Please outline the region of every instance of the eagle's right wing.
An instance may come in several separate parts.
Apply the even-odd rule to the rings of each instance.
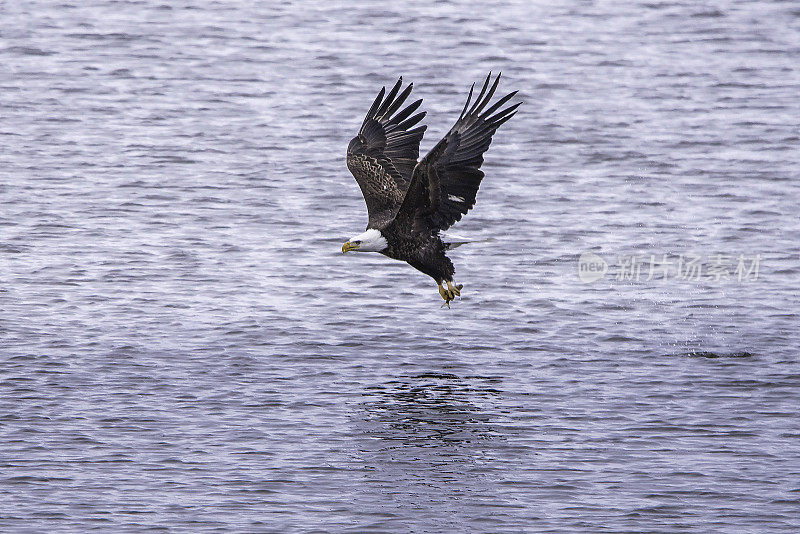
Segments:
[[[391,219],[402,201],[406,191],[419,155],[419,145],[427,126],[421,126],[411,129],[425,117],[425,111],[411,116],[421,104],[421,99],[414,102],[401,111],[397,112],[411,92],[413,83],[398,95],[403,82],[401,77],[386,97],[385,87],[381,89],[366,116],[357,136],[352,139],[347,149],[347,165],[359,185],[366,202],[369,217],[368,228],[372,228]]]
[[[518,91],[511,92],[486,109],[496,90],[500,79],[499,74],[490,88],[491,76],[490,72],[473,106],[469,107],[474,88],[471,89],[463,110],[455,124],[447,134],[419,163],[413,171],[413,177],[402,204],[397,213],[397,218],[413,222],[418,229],[445,230],[460,219],[475,204],[478,188],[484,175],[480,168],[484,161],[483,154],[488,148],[497,129],[514,115],[521,102],[501,109]]]

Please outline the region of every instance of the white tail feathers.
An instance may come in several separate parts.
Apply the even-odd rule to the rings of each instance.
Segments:
[[[483,242],[492,241],[494,238],[489,238],[478,240],[473,240],[450,234],[441,233],[440,236],[447,250],[453,249],[465,244],[470,243]]]

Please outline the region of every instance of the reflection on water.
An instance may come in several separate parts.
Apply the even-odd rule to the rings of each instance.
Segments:
[[[445,373],[426,373],[421,375],[405,376],[366,389],[357,413],[364,417],[353,421],[358,461],[373,470],[359,485],[358,501],[390,503],[397,513],[410,509],[417,510],[421,522],[430,521],[445,526],[466,528],[470,514],[482,509],[480,504],[493,503],[494,507],[515,507],[502,497],[501,479],[496,450],[505,446],[504,429],[493,420],[498,411],[497,402],[502,394],[499,377],[461,376]]]
[[[464,443],[475,444],[491,438],[493,434],[487,409],[479,406],[480,401],[489,401],[501,393],[496,387],[500,379],[484,377],[471,377],[467,379],[445,373],[427,373],[421,375],[402,377],[367,389],[364,394],[366,398],[362,405],[368,415],[363,429],[368,436],[391,442],[396,441],[405,446],[427,448],[453,445],[462,447]]]

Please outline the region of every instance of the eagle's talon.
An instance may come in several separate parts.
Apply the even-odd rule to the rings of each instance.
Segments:
[[[447,282],[448,289],[453,296],[453,298],[456,296],[460,296],[460,291],[463,287],[463,285],[462,284],[458,284],[454,286],[451,281]]]
[[[449,310],[450,306],[450,302],[456,297],[451,289],[445,289],[440,282],[438,285],[440,296],[444,299],[445,303],[441,306],[443,307],[446,305]]]

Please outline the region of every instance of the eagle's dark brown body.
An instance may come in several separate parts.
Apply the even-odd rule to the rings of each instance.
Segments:
[[[378,228],[387,241],[389,246],[381,253],[391,258],[407,262],[413,267],[436,280],[437,284],[453,279],[454,267],[451,261],[445,254],[446,246],[438,234],[420,233],[405,229],[393,220],[382,229]]]
[[[411,84],[398,95],[402,84],[402,77],[388,94],[382,89],[369,110],[358,134],[348,145],[347,165],[360,187],[365,199],[369,217],[367,231],[378,230],[386,245],[379,252],[391,258],[403,261],[435,279],[447,303],[461,288],[443,291],[442,283],[446,281],[450,289],[455,268],[445,254],[447,247],[438,234],[458,221],[474,205],[478,188],[484,175],[480,168],[486,151],[497,128],[513,116],[519,103],[498,111],[516,92],[510,93],[486,109],[498,85],[500,76],[490,85],[491,73],[471,108],[474,85],[458,120],[445,137],[418,163],[419,145],[426,127],[417,125],[425,116],[424,111],[412,116],[423,101],[419,100],[398,111],[412,90]],[[358,250],[360,242],[347,242],[342,250]]]

